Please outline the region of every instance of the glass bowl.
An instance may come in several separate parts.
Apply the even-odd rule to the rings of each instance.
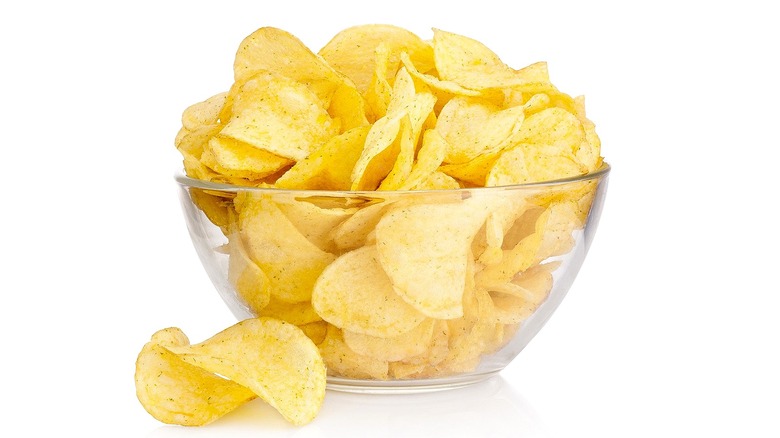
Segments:
[[[239,320],[256,316],[274,316],[299,326],[320,348],[328,370],[328,389],[358,392],[416,392],[458,387],[484,380],[505,368],[537,334],[565,296],[582,265],[595,232],[606,192],[610,167],[605,163],[598,171],[583,176],[547,182],[499,187],[424,191],[314,191],[243,187],[202,181],[182,175],[176,175],[186,223],[199,258],[222,299]]]

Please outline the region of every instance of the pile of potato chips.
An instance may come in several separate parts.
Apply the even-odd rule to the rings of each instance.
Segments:
[[[436,29],[429,42],[402,28],[386,25],[366,25],[343,30],[316,54],[288,32],[268,27],[255,31],[240,44],[234,64],[235,82],[229,90],[185,109],[176,143],[188,176],[203,181],[232,184],[232,188],[189,187],[190,199],[225,236],[228,243],[217,249],[228,257],[227,279],[252,315],[297,325],[317,347],[330,375],[358,379],[416,379],[446,376],[475,370],[483,357],[501,349],[550,294],[559,257],[575,246],[574,231],[584,228],[597,185],[596,179],[573,179],[567,183],[488,189],[482,187],[509,186],[589,175],[602,168],[599,139],[584,110],[584,100],[561,93],[550,83],[545,62],[516,70],[504,64],[495,53],[473,39]],[[259,348],[247,343],[234,345],[237,350]],[[174,354],[190,347],[168,348]],[[235,398],[252,396],[239,390]]]

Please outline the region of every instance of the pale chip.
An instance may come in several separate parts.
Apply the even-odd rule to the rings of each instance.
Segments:
[[[378,337],[392,337],[410,331],[426,318],[397,295],[387,275],[378,261],[377,249],[373,246],[365,246],[342,255],[327,267],[318,278],[311,298],[312,306],[323,319],[342,329]]]

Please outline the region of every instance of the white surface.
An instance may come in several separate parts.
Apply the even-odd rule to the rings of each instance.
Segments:
[[[707,437],[724,436],[775,437],[780,435],[780,372],[777,202],[780,102],[776,15],[761,2],[739,1],[727,7],[701,2],[654,1],[640,6],[587,2],[518,2],[517,13],[501,10],[501,2],[487,0],[439,9],[419,1],[402,4],[322,2],[317,8],[292,0],[280,2],[6,2],[0,7],[2,202],[3,251],[1,325],[4,419],[0,424],[1,436],[55,436],[59,431],[78,436],[352,436]],[[396,23],[429,38],[430,26],[455,31],[483,41],[515,68],[547,59],[553,81],[566,93],[587,95],[589,115],[597,124],[606,158],[614,167],[603,217],[590,254],[570,294],[542,332],[499,378],[474,388],[438,394],[383,397],[329,393],[318,419],[301,429],[289,426],[271,409],[257,400],[209,427],[192,429],[162,425],[146,414],[134,396],[133,370],[136,353],[154,331],[167,326],[179,326],[196,342],[235,322],[202,271],[185,229],[172,177],[181,160],[172,144],[184,107],[230,87],[232,56],[242,37],[267,24],[291,31],[316,50],[342,27],[369,22]]]

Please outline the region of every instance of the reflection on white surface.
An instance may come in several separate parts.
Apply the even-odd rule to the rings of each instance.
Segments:
[[[468,387],[429,393],[402,395],[377,395],[357,394],[328,391],[322,411],[311,424],[301,427],[295,427],[288,424],[271,408],[260,400],[253,401],[209,426],[198,428],[188,428],[173,426],[162,426],[146,436],[153,438],[187,436],[249,436],[310,438],[327,437],[400,437],[429,437],[433,436],[468,437],[497,437],[520,436],[528,438],[549,437],[532,407],[504,380],[499,376]]]

